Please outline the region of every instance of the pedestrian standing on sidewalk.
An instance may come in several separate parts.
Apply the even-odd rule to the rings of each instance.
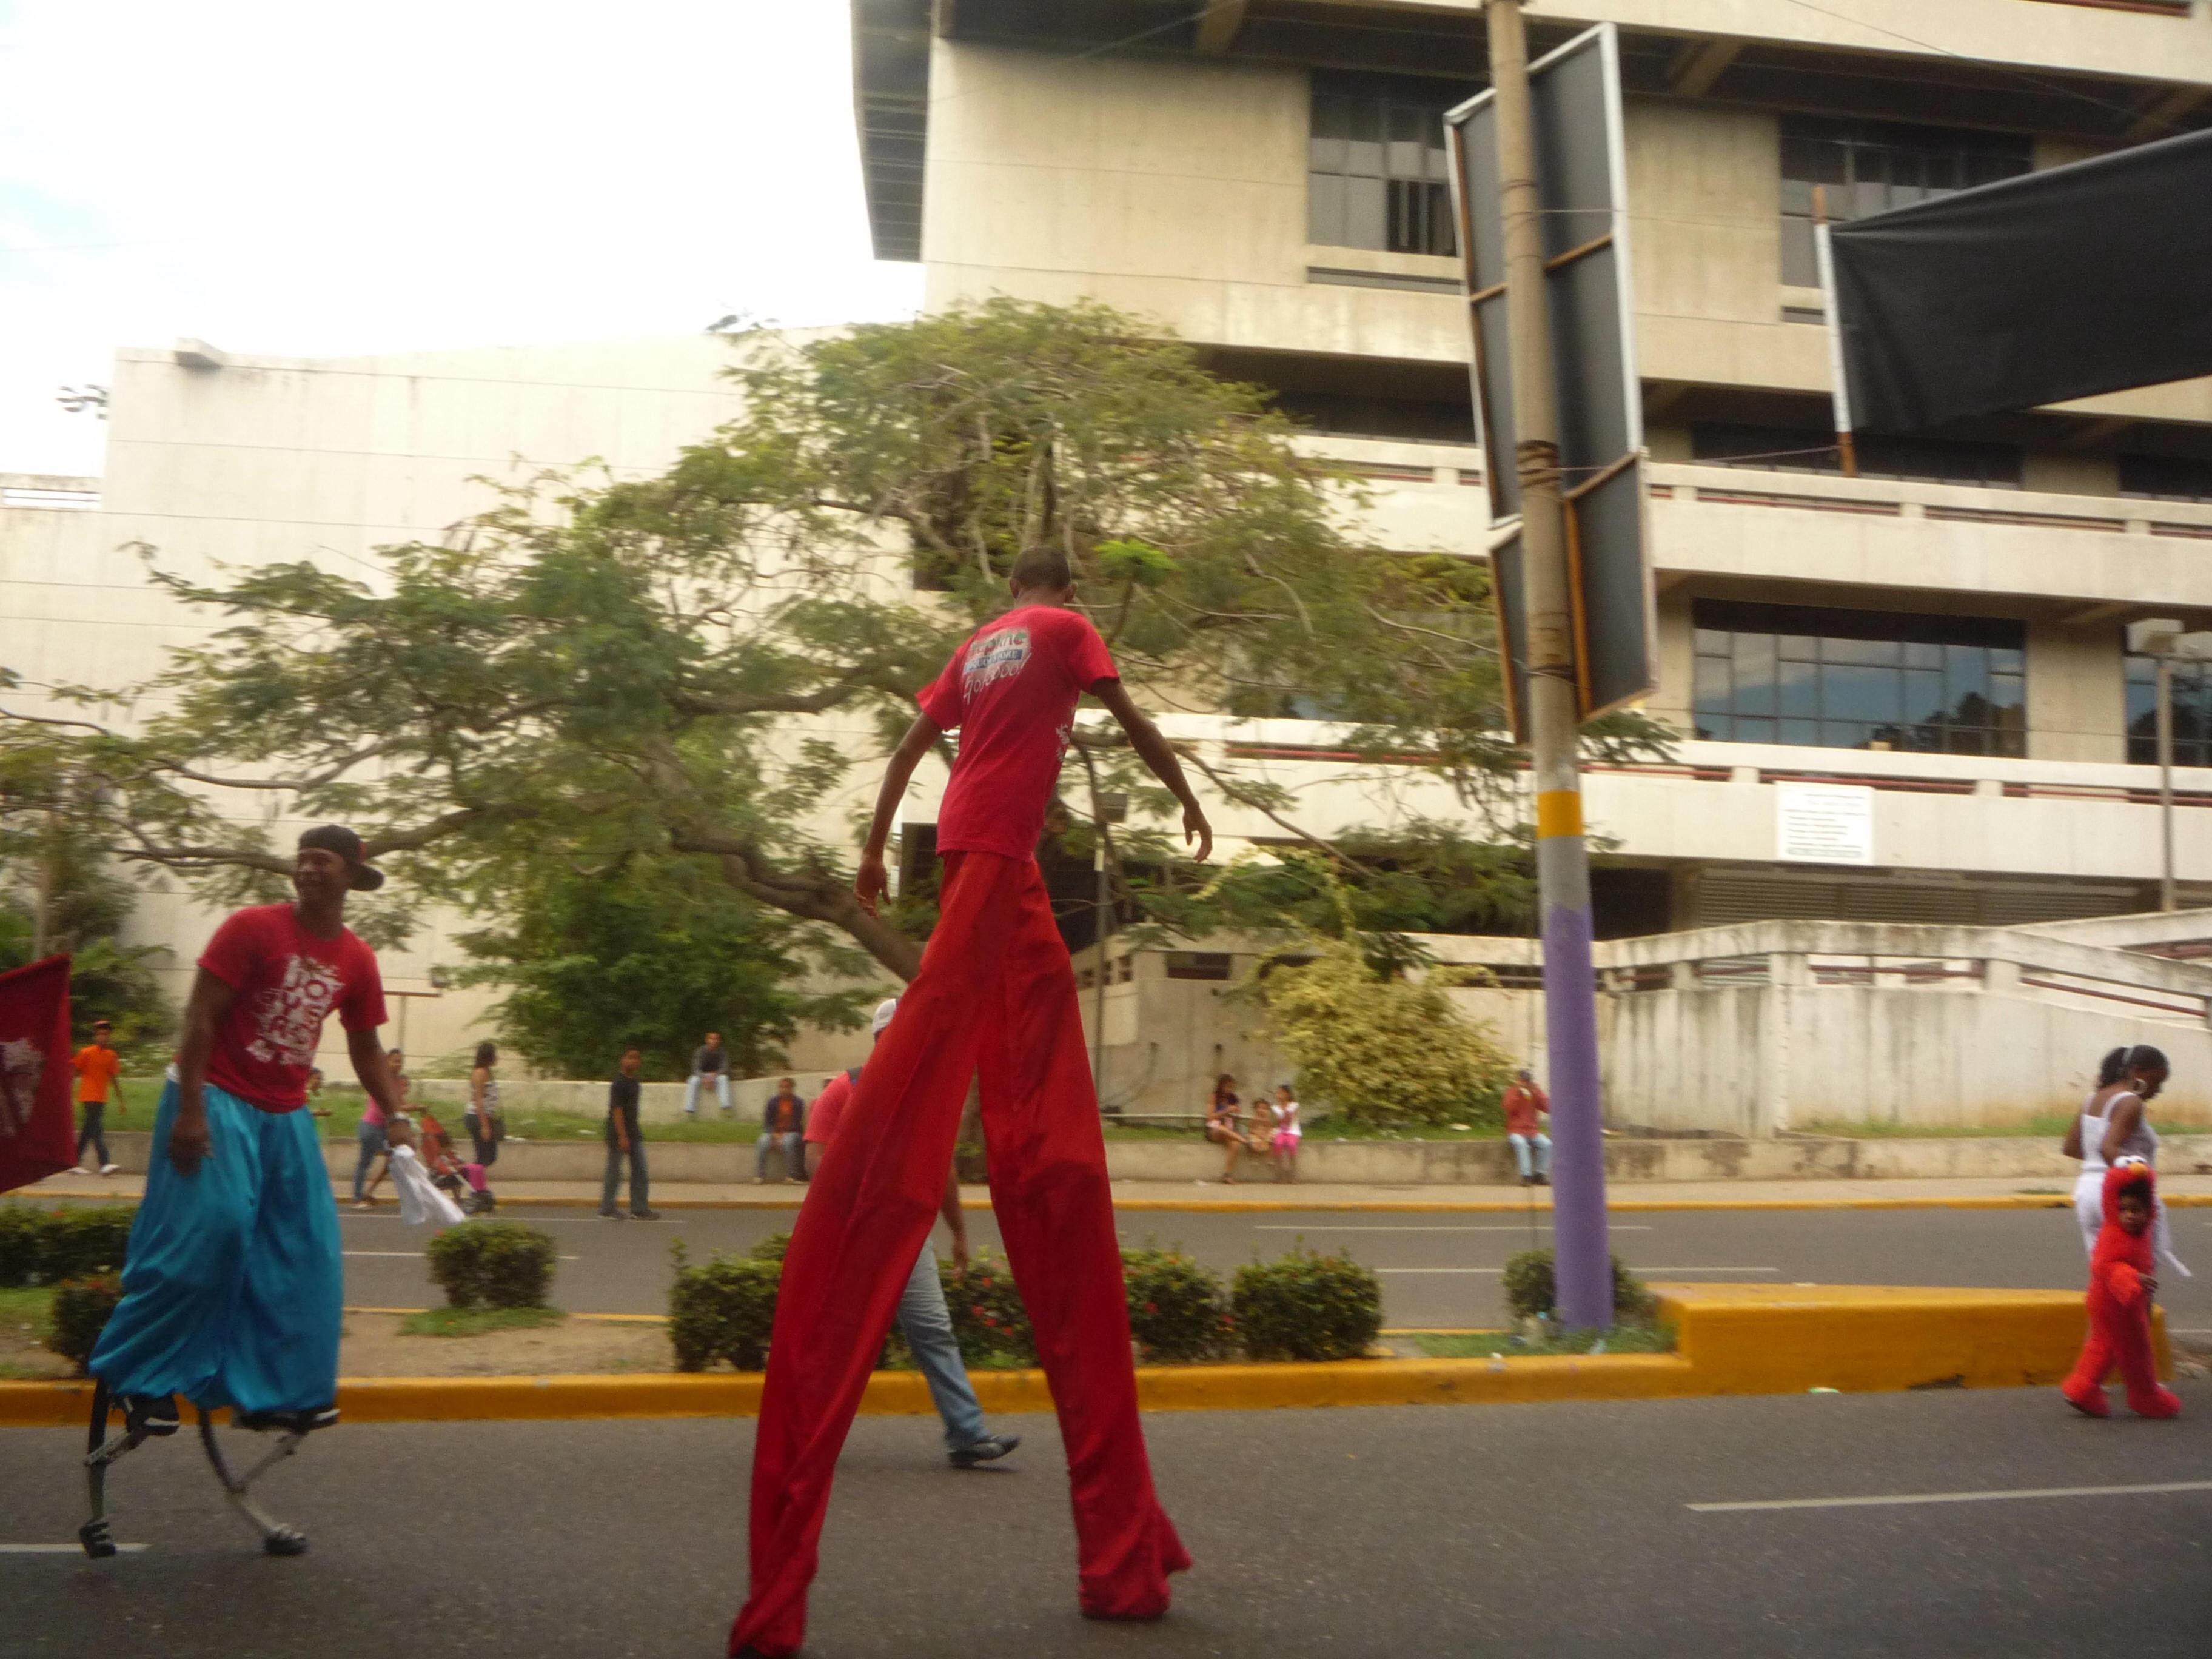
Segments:
[[[782,1148],[787,1178],[803,1182],[806,1180],[805,1153],[807,1103],[796,1093],[793,1078],[780,1078],[777,1091],[764,1103],[762,1130],[757,1144],[756,1185],[766,1183],[769,1152],[778,1147]]]
[[[641,1051],[633,1047],[623,1051],[616,1077],[611,1080],[605,1133],[607,1154],[599,1215],[604,1218],[618,1218],[616,1200],[624,1157],[629,1160],[630,1195],[629,1212],[634,1219],[658,1219],[648,1201],[648,1176],[640,1119]]]
[[[119,1057],[112,1046],[111,1022],[103,1019],[94,1022],[91,1042],[77,1052],[72,1060],[81,1126],[76,1149],[76,1161],[69,1173],[82,1173],[84,1153],[88,1144],[95,1152],[99,1175],[113,1176],[119,1166],[111,1161],[104,1134],[104,1115],[111,1092],[119,1112],[127,1112],[119,1082]]]
[[[733,1112],[726,1052],[723,1048],[719,1032],[707,1032],[702,1046],[696,1052],[693,1067],[687,1086],[684,1110],[687,1116],[696,1116],[702,1084],[709,1084],[715,1091],[721,1111],[727,1116]]]
[[[470,1097],[464,1123],[474,1143],[474,1162],[488,1170],[497,1159],[499,1141],[504,1138],[504,1125],[495,1070],[498,1057],[495,1045],[489,1041],[478,1044],[470,1077]]]
[[[2160,1139],[2148,1120],[2148,1104],[2161,1092],[2171,1074],[2168,1062],[2161,1049],[2146,1044],[2113,1048],[2104,1057],[2097,1084],[2063,1144],[2063,1155],[2082,1160],[2073,1200],[2087,1250],[2094,1256],[2106,1221],[2104,1175],[2123,1158],[2135,1158],[2154,1168]],[[2154,1189],[2153,1248],[2185,1279],[2194,1276],[2173,1251],[2166,1212]]]
[[[1060,550],[1034,547],[1015,562],[1009,611],[977,629],[918,700],[921,710],[889,763],[855,879],[856,898],[872,916],[889,888],[884,850],[916,768],[947,731],[961,732],[936,841],[945,862],[939,918],[897,1018],[843,1110],[840,1136],[815,1173],[785,1261],[753,1460],[749,1598],[732,1630],[730,1650],[781,1659],[804,1641],[806,1596],[837,1459],[888,1323],[944,1192],[970,1082],[978,1079],[994,1208],[1059,1415],[1072,1482],[1082,1612],[1094,1619],[1152,1620],[1168,1611],[1170,1576],[1191,1562],[1155,1493],[1139,1414],[1127,1303],[1096,1093],[1072,966],[1035,859],[1080,696],[1089,691],[1113,714],[1137,755],[1182,804],[1184,831],[1202,861],[1211,851],[1211,830],[1172,749],[1131,700],[1098,632],[1076,611],[1070,565]]]
[[[410,1084],[404,1072],[404,1051],[395,1048],[386,1051],[386,1061],[403,1108],[398,1117],[388,1120],[374,1100],[367,1102],[357,1134],[362,1148],[354,1178],[354,1206],[358,1209],[374,1208],[379,1190],[391,1174],[390,1148],[398,1140],[392,1131],[406,1123],[406,1110]],[[363,1191],[362,1173],[373,1157],[367,1132],[373,1113],[377,1127],[375,1151],[383,1154],[383,1159]]]
[[[896,1307],[896,1321],[928,1384],[941,1419],[948,1458],[956,1467],[966,1468],[1002,1457],[1019,1446],[1021,1437],[989,1434],[954,1333],[933,1249],[927,1235]],[[856,1066],[832,1079],[813,1104],[805,1133],[825,1155],[863,1068]],[[939,1211],[951,1233],[955,1268],[964,1273],[969,1260],[967,1237],[956,1171],[949,1170]],[[872,1038],[878,1042],[897,1008],[896,998],[881,1002],[872,1018]]]
[[[1535,1083],[1529,1069],[1518,1070],[1515,1082],[1505,1091],[1502,1102],[1507,1138],[1512,1148],[1522,1186],[1547,1185],[1552,1157],[1552,1140],[1539,1127],[1539,1118],[1548,1118],[1548,1097]]]

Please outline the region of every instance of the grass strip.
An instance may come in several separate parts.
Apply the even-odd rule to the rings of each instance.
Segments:
[[[400,1334],[452,1338],[480,1336],[502,1331],[545,1327],[562,1322],[568,1316],[561,1310],[547,1308],[491,1309],[488,1308],[458,1309],[449,1307],[428,1310],[409,1315],[401,1322]]]
[[[1678,1336],[1674,1325],[1630,1323],[1601,1332],[1589,1330],[1563,1332],[1553,1335],[1525,1338],[1509,1331],[1468,1333],[1417,1333],[1411,1339],[1425,1357],[1438,1358],[1514,1358],[1582,1355],[1599,1352],[1608,1353],[1664,1353],[1675,1352]]]

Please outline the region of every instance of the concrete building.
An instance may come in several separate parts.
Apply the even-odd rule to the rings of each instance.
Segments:
[[[1532,51],[1605,20],[1620,26],[1626,87],[1635,319],[1650,448],[1662,678],[1649,709],[1686,734],[1676,763],[1592,777],[1589,811],[1619,850],[1596,874],[1601,932],[1618,936],[1770,917],[2002,924],[2133,910],[2154,902],[2159,858],[2146,664],[2126,656],[2124,624],[2142,615],[2212,619],[2212,383],[2185,382],[1976,422],[1909,441],[1863,437],[1859,478],[1836,471],[1810,224],[1814,185],[1841,218],[2212,121],[2212,12],[2203,0],[1967,0],[1812,9],[1785,0],[1530,0]],[[1486,514],[1466,388],[1467,336],[1437,117],[1483,84],[1487,45],[1477,0],[1218,0],[1199,9],[1145,0],[854,0],[859,118],[878,254],[924,264],[931,307],[1001,293],[1057,302],[1090,295],[1162,322],[1224,372],[1264,384],[1375,488],[1377,544],[1402,550],[1479,551]],[[2180,689],[2180,866],[2185,903],[2212,899],[2212,686],[2191,678]],[[1317,823],[1373,821],[1372,792],[1332,784],[1325,731],[1274,721],[1245,739],[1267,750]],[[1800,833],[1829,811],[1851,818],[1841,841]]]

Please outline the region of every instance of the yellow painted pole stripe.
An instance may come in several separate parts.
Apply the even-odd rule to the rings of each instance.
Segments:
[[[1580,836],[1584,832],[1581,795],[1577,790],[1540,791],[1536,797],[1536,834],[1539,839]]]

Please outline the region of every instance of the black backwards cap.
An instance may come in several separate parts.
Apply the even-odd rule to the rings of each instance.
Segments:
[[[296,845],[301,849],[314,848],[335,853],[348,863],[352,872],[349,884],[353,890],[373,891],[384,885],[385,872],[366,863],[363,844],[358,834],[349,827],[336,824],[324,824],[302,832]]]

